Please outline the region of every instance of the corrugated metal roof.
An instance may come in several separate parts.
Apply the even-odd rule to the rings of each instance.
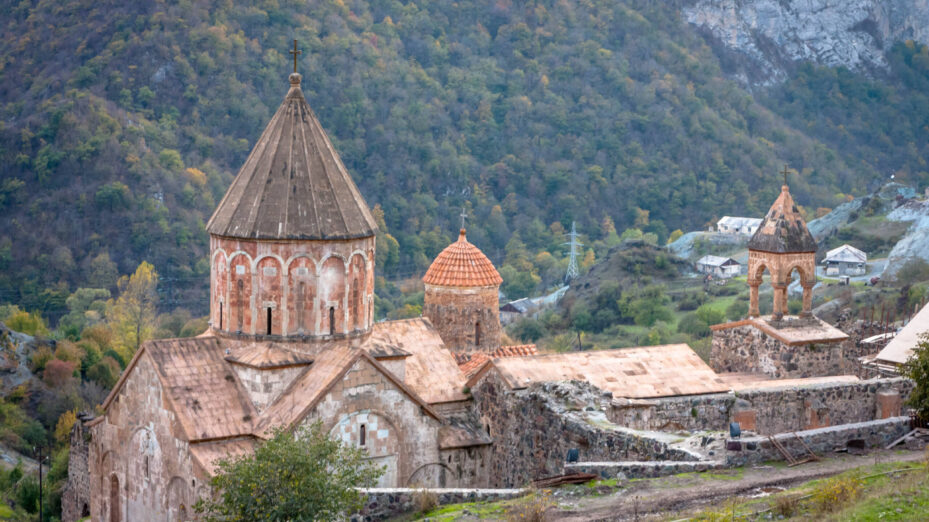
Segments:
[[[862,251],[848,244],[844,244],[827,252],[825,259],[826,262],[838,262],[861,263],[865,263],[867,259],[867,255]]]
[[[818,249],[816,242],[810,233],[793,200],[787,185],[783,185],[781,193],[769,210],[758,229],[748,243],[748,249],[776,253],[789,253],[814,252]]]
[[[283,102],[258,140],[206,227],[211,234],[236,238],[326,240],[368,237],[376,234],[375,220],[325,132],[307,103],[300,88],[300,75],[295,73],[290,78],[291,87]]]
[[[611,391],[616,398],[648,398],[726,392],[729,388],[703,360],[686,344],[646,347],[494,359],[491,363],[508,385],[514,388],[524,388],[534,383],[573,380],[587,381],[601,389]]]
[[[423,278],[424,283],[440,286],[474,287],[487,286],[495,286],[502,283],[502,279],[490,260],[475,246],[467,241],[465,229],[461,229],[459,239],[447,247],[438,255],[429,268]]]
[[[710,255],[706,255],[701,258],[696,263],[709,266],[722,266],[727,264],[730,265],[738,265],[739,263],[731,258]]]
[[[716,222],[718,226],[722,226],[738,228],[751,227],[756,227],[760,225],[763,219],[759,218],[739,217],[725,216]]]
[[[912,319],[909,323],[900,330],[897,334],[877,355],[875,359],[881,361],[897,364],[902,364],[907,361],[912,354],[913,350],[920,340],[920,336],[929,332],[929,304],[926,304]]]

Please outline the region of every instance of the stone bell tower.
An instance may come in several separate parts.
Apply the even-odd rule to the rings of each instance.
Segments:
[[[458,240],[447,247],[436,257],[423,278],[425,289],[423,313],[435,326],[444,342],[453,352],[462,353],[479,351],[490,352],[500,347],[502,330],[499,318],[499,289],[502,279],[490,260],[475,246],[467,241],[466,232],[462,227]]]
[[[812,290],[816,283],[815,262],[816,242],[809,231],[792,198],[787,184],[785,182],[779,196],[771,207],[756,232],[749,241],[748,282],[750,289],[750,317],[759,317],[758,293],[764,271],[769,271],[774,290],[773,319],[779,322],[787,312],[787,287],[791,280],[791,272],[798,270],[803,291],[803,296],[801,317],[808,318],[812,316]]]
[[[333,339],[367,334],[373,323],[374,263],[376,225],[373,216],[303,94],[300,75],[295,72],[289,76],[290,87],[285,99],[267,126],[208,223],[211,253],[211,329],[214,333],[258,339],[289,340]]]

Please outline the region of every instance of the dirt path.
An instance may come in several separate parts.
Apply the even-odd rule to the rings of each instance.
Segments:
[[[744,495],[765,487],[787,487],[803,482],[833,475],[858,467],[883,462],[908,462],[925,460],[925,453],[917,451],[909,452],[876,451],[864,456],[843,455],[794,467],[770,466],[748,467],[743,470],[724,470],[632,482],[615,493],[602,497],[589,497],[563,502],[560,510],[550,512],[551,520],[566,521],[612,521],[631,520],[641,515],[673,512],[700,506],[722,498]],[[565,505],[572,502],[576,505],[570,508]]]

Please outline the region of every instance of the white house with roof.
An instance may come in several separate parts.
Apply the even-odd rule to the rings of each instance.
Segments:
[[[705,255],[696,262],[696,270],[701,273],[710,274],[722,278],[728,278],[740,275],[742,270],[742,265],[737,261],[731,258],[709,255]]]
[[[844,245],[828,251],[823,262],[825,269],[825,274],[828,276],[847,275],[852,276],[864,275],[866,272],[867,255],[862,251],[845,243]]]
[[[761,223],[762,219],[758,218],[725,216],[717,222],[717,232],[731,234],[739,234],[750,237],[756,232]]]

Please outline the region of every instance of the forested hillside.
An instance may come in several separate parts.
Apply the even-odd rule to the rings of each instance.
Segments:
[[[786,83],[750,93],[726,77],[712,44],[683,22],[676,2],[612,1],[415,0],[397,1],[131,2],[72,0],[25,0],[0,10],[0,299],[55,316],[76,287],[114,287],[116,277],[148,259],[159,271],[166,304],[204,312],[208,269],[204,223],[286,91],[293,37],[300,41],[304,91],[368,201],[384,217],[377,266],[389,279],[422,273],[435,254],[453,239],[461,207],[469,209],[469,239],[486,251],[505,274],[522,277],[509,293],[516,297],[553,281],[561,265],[563,230],[575,219],[589,244],[635,226],[663,242],[671,230],[698,228],[722,214],[762,214],[777,193],[782,163],[798,168],[789,181],[799,203],[809,208],[830,207],[892,173],[920,187],[929,182],[929,58],[926,47],[910,42],[893,47],[890,76],[872,79],[842,70],[804,66]]]

